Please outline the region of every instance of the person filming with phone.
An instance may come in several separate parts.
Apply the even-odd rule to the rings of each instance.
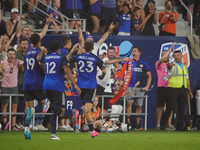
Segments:
[[[160,31],[159,36],[175,36],[176,34],[176,23],[178,20],[178,15],[177,13],[173,11],[173,7],[174,5],[172,1],[173,0],[167,0],[165,4],[165,10],[164,12],[160,12],[159,15],[159,22],[160,24],[159,29]]]

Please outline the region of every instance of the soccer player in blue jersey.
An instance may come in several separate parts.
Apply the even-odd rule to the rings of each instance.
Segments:
[[[60,139],[56,134],[56,117],[59,116],[59,117],[63,117],[65,112],[65,103],[64,84],[64,75],[67,75],[68,78],[72,83],[78,92],[80,94],[81,94],[81,90],[80,89],[77,85],[68,66],[68,62],[66,56],[59,53],[60,49],[59,42],[57,41],[52,41],[50,44],[50,49],[52,53],[46,56],[45,56],[44,60],[45,70],[45,77],[43,85],[43,88],[46,92],[46,94],[49,99],[51,103],[50,106],[50,111],[51,109],[53,113],[51,116],[51,139],[54,140],[60,140]]]
[[[132,105],[134,101],[134,103],[136,107],[136,113],[142,113],[143,99],[145,98],[133,98],[136,96],[144,96],[145,92],[147,92],[151,83],[151,72],[148,63],[140,58],[142,52],[141,48],[137,47],[134,47],[132,51],[133,60],[132,61],[132,71],[133,69],[131,80],[128,87],[126,92],[128,92],[132,90],[132,89],[139,80],[140,82],[140,84],[130,96],[128,96],[127,101],[127,113],[132,113]],[[141,129],[140,122],[140,116],[136,116],[136,126],[135,130],[139,130]],[[130,125],[130,116],[128,116],[128,122]]]
[[[43,55],[46,51],[47,52],[46,48],[42,47],[41,48],[41,43],[40,36],[37,34],[33,34],[31,37],[32,45],[33,43],[33,48],[27,51],[25,55],[25,60],[24,64],[25,66],[24,85],[23,84],[24,97],[26,108],[25,130],[24,133],[25,139],[32,139],[29,126],[33,113],[38,112],[42,112],[42,109],[46,109],[43,111],[47,111],[48,108],[47,103],[44,102],[49,100],[48,99],[47,100],[43,90],[43,85],[44,73],[39,62],[38,62],[37,58],[39,55]],[[38,104],[34,109],[34,104],[33,100],[36,99],[38,100],[40,104]],[[43,106],[43,108],[41,104],[46,104]]]
[[[89,39],[86,39],[84,44],[84,48],[86,51],[85,53],[81,54],[79,54],[70,58],[70,62],[77,62],[78,70],[77,85],[81,88],[81,92],[82,91],[80,96],[84,106],[80,108],[79,113],[79,115],[83,115],[85,112],[85,116],[88,123],[89,128],[91,132],[91,136],[92,138],[98,135],[98,132],[94,131],[92,118],[90,113],[92,108],[96,92],[97,84],[96,77],[97,69],[97,65],[102,71],[102,76],[105,76],[106,72],[106,70],[103,62],[100,58],[93,54],[92,53],[93,48],[94,44],[93,40]],[[72,122],[75,122],[76,118],[75,114],[75,110],[73,108],[73,113]]]

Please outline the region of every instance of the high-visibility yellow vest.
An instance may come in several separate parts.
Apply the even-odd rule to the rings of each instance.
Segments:
[[[187,76],[188,70],[186,66],[184,64],[183,67],[183,71],[180,66],[174,63],[175,70],[173,74],[169,76],[169,83],[168,87],[177,88],[181,88],[183,85],[183,80],[184,82],[184,87],[187,88]]]

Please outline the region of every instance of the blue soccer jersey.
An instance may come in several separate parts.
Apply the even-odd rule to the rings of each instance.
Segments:
[[[43,85],[44,90],[53,90],[61,92],[64,92],[64,67],[66,67],[68,62],[66,56],[59,54],[55,52],[52,53],[48,55],[44,58],[45,72],[45,77]]]
[[[25,55],[25,62],[24,60],[25,70],[24,81],[23,90],[26,91],[43,90],[43,85],[44,73],[40,67],[37,60],[36,59],[38,54],[40,53],[41,49],[39,48],[34,48],[32,49],[27,51]]]
[[[70,62],[77,62],[78,67],[78,71],[77,84],[80,88],[85,88],[96,89],[97,87],[96,75],[97,71],[97,65],[100,69],[104,69],[105,67],[103,62],[100,58],[93,54],[88,52],[85,52],[87,53],[77,55],[73,57],[70,58]]]
[[[129,84],[129,87],[134,87],[136,82],[139,81],[140,81],[140,83],[138,87],[145,87],[147,83],[147,77],[146,72],[150,71],[150,68],[147,62],[141,59],[138,61],[132,60],[132,75],[131,80]]]
[[[121,11],[121,13],[120,11],[118,15],[119,17],[118,16],[119,23],[119,27],[118,32],[121,32],[130,33],[130,26],[131,22],[130,24],[131,20],[130,22],[131,18],[131,14],[128,12],[127,14],[123,13],[123,11]]]

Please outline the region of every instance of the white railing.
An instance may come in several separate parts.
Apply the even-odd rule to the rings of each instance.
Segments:
[[[62,29],[48,29],[48,31],[65,31],[69,33],[70,32],[74,32],[72,31],[78,32],[78,29],[70,29],[69,26],[69,21],[74,21],[72,20],[76,21],[81,20],[82,22],[82,31],[85,32],[86,32],[86,19],[71,19],[67,17],[63,14],[60,12],[56,10],[52,7],[51,7],[47,4],[42,1],[43,0],[39,0],[37,1],[44,5],[48,8],[52,9],[54,11],[60,15],[63,16],[62,22],[59,21],[52,17],[51,18],[55,21],[62,25]],[[35,9],[39,11],[47,16],[48,16],[50,15],[46,12],[40,9],[34,5],[27,1],[24,1],[26,3],[29,5],[30,5],[35,8]],[[19,13],[21,17],[22,15],[23,5],[23,0],[20,0],[20,11]],[[43,29],[33,29],[33,31],[40,31]],[[66,20],[66,25],[64,24],[64,20]]]
[[[143,116],[145,117],[144,124],[144,130],[147,130],[147,114],[148,116],[147,109],[148,111],[147,106],[148,97],[147,95],[140,97],[136,96],[132,98],[145,98],[145,112],[143,113],[126,113],[126,103],[127,97],[123,96],[124,100],[123,98],[123,113],[103,113],[104,107],[104,98],[107,97],[114,97],[111,95],[101,95],[97,97],[102,97],[102,111],[101,115],[103,116],[104,115],[123,115],[123,123],[125,123],[125,117],[126,115]],[[19,112],[13,113],[11,112],[12,98],[12,97],[16,96],[21,97],[25,95],[21,94],[0,94],[0,97],[9,97],[9,112],[5,113],[0,113],[0,117],[2,115],[9,115],[9,117],[8,121],[11,123],[11,116],[14,115],[23,115],[26,113],[17,113]],[[35,115],[50,115],[53,113],[34,113],[33,116],[32,123],[34,127],[35,121]],[[80,119],[80,115],[79,117],[79,130],[80,128],[81,123]],[[11,125],[9,126],[9,130],[11,130]]]

